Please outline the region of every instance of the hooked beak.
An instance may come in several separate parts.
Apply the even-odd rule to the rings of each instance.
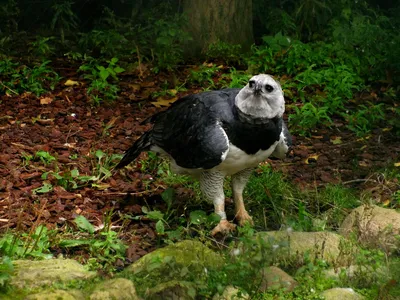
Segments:
[[[260,95],[262,90],[262,85],[257,82],[254,86],[254,94],[256,95]]]

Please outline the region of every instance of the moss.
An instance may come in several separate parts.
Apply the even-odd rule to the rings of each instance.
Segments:
[[[84,266],[78,263],[77,261],[69,259],[51,259],[49,260],[36,261],[24,260],[17,260],[13,262],[15,273],[11,280],[10,285],[21,289],[24,288],[33,288],[52,285],[56,283],[66,283],[75,280],[84,280],[95,277],[96,273],[87,271]]]

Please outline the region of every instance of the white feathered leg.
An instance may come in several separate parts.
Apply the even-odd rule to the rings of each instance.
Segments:
[[[220,223],[212,230],[211,234],[214,235],[220,232],[223,233],[227,233],[235,229],[235,225],[227,221],[225,210],[225,197],[223,189],[224,176],[221,172],[215,171],[205,171],[201,173],[199,180],[200,182],[200,187],[203,194],[208,200],[213,202],[215,211],[221,218]]]
[[[233,175],[232,174],[232,179],[231,183],[234,201],[235,203],[235,212],[236,212],[235,216],[241,226],[243,226],[247,222],[253,224],[252,217],[248,213],[245,208],[243,198],[243,191],[246,185],[253,170],[253,168],[247,168]]]

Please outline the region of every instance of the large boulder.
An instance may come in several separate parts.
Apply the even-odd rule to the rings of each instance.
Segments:
[[[135,287],[130,280],[121,278],[116,278],[118,279],[113,279],[105,281],[97,285],[94,290],[90,296],[90,300],[111,300],[115,299],[126,300],[131,300],[140,299],[136,293]]]
[[[273,253],[277,261],[282,264],[303,265],[306,256],[310,260],[322,259],[335,266],[347,264],[351,255],[353,246],[341,236],[332,232],[302,232],[280,231],[273,231],[269,232],[261,232],[257,234],[257,239],[260,239],[268,247],[272,248]],[[344,247],[347,251],[342,251]]]
[[[398,249],[400,245],[400,213],[395,210],[380,207],[373,205],[362,205],[351,212],[344,220],[340,227],[339,233],[345,236],[350,236],[355,234],[359,242],[364,245],[370,247],[379,248],[390,251]]]
[[[55,283],[67,283],[74,280],[86,280],[95,276],[96,276],[96,273],[87,271],[84,267],[76,261],[71,259],[51,259],[47,260],[36,261],[26,260],[17,260],[13,261],[15,273],[11,280],[10,284],[15,287],[20,288],[34,288],[36,287],[53,285]]]

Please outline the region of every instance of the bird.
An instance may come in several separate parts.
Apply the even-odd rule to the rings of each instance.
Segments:
[[[126,152],[115,168],[119,169],[125,167],[134,160],[144,151],[152,151],[166,157],[170,160],[171,169],[174,173],[189,175],[199,180],[201,192],[206,199],[213,203],[215,213],[220,216],[220,221],[211,232],[213,236],[219,233],[226,234],[235,230],[236,225],[228,221],[225,209],[224,180],[227,176],[231,176],[231,185],[233,198],[235,206],[235,218],[241,227],[247,223],[253,224],[252,218],[245,208],[243,197],[243,191],[254,169],[269,157],[284,158],[290,149],[292,142],[292,138],[283,119],[285,108],[285,102],[281,84],[268,74],[259,74],[252,77],[243,88],[228,88],[220,90],[202,92],[185,96],[173,103],[169,108],[146,119],[143,124],[152,123],[152,128],[139,137]]]

